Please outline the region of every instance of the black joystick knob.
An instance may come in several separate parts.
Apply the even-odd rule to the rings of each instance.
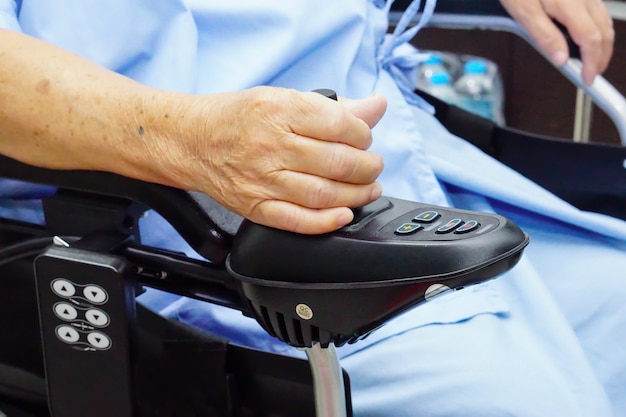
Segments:
[[[326,97],[334,100],[337,101],[338,99],[337,95],[335,91],[331,89],[316,89],[312,91],[321,94]]]

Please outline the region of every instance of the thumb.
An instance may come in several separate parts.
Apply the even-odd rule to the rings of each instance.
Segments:
[[[351,113],[363,121],[372,129],[379,121],[385,113],[387,106],[387,101],[385,97],[379,94],[373,94],[369,96],[361,99],[350,99],[342,97],[339,98],[339,102]]]

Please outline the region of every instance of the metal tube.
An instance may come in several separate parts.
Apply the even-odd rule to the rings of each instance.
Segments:
[[[316,413],[316,417],[346,417],[347,414],[344,381],[342,371],[334,345],[330,344],[327,348],[322,348],[318,343],[311,347],[304,349],[309,360],[313,376],[315,397]]]
[[[565,65],[556,68],[578,88],[582,90],[613,122],[619,134],[622,145],[626,145],[626,100],[622,94],[602,76],[597,76],[591,86],[586,85],[582,80],[581,62],[577,59],[569,59]],[[428,26],[433,27],[455,29],[481,29],[499,31],[506,31],[514,34],[525,40],[539,52],[539,48],[530,36],[516,21],[509,17],[454,14],[436,14],[428,21]],[[390,22],[395,23],[401,14],[397,12],[391,12],[390,17]],[[415,24],[421,16],[417,15],[413,20]]]
[[[580,142],[584,143],[589,142],[592,118],[592,101],[583,89],[577,88],[575,115],[573,140],[576,142]]]

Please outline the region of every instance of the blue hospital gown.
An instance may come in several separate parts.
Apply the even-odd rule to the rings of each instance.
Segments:
[[[304,91],[322,87],[335,89],[340,95],[357,98],[378,91],[389,100],[388,111],[374,131],[373,150],[384,155],[386,168],[380,179],[386,195],[431,203],[494,212],[508,216],[530,234],[533,241],[517,266],[502,278],[447,295],[400,315],[364,341],[339,349],[343,365],[351,375],[355,416],[505,416],[626,416],[626,222],[577,210],[445,130],[403,87],[398,65],[411,61],[401,38],[397,46],[386,37],[388,6],[381,0],[303,0],[295,2],[280,0],[242,0],[216,1],[186,0],[109,0],[105,2],[82,0],[0,0],[0,27],[21,31],[78,53],[106,67],[153,87],[190,93],[235,91],[258,85],[290,87]],[[237,312],[155,291],[143,295],[142,302],[172,317],[230,338],[232,342],[286,354],[301,354],[266,335],[256,323]],[[9,181],[0,181],[0,215],[35,220],[41,217],[37,197],[46,190]],[[152,212],[141,224],[145,243],[184,251],[190,249],[159,216]]]

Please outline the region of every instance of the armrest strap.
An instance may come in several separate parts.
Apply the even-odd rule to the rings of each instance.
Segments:
[[[624,161],[626,161],[626,147],[596,143],[584,143],[536,134],[499,126],[491,121],[444,102],[424,92],[417,92],[435,107],[437,119],[452,133],[466,140],[485,152],[578,208],[605,214],[626,220],[626,177],[624,173]]]

